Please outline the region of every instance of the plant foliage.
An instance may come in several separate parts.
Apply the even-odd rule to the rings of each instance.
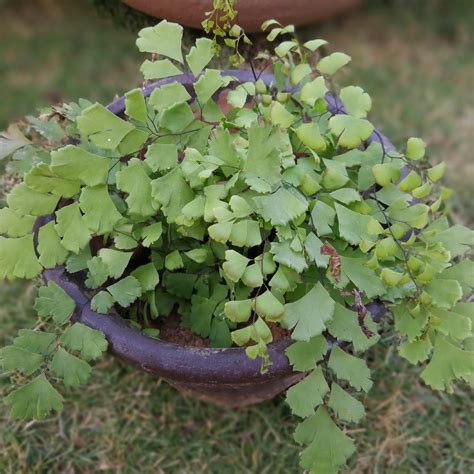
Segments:
[[[229,7],[227,17],[210,11],[206,25],[216,39],[199,38],[188,53],[181,51],[182,26],[164,21],[140,31],[137,48],[153,55],[141,66],[146,79],[159,79],[184,73],[195,78],[191,86],[169,81],[145,97],[143,89],[134,89],[125,95],[125,116],[118,116],[102,105],[85,101],[56,108],[46,121],[34,122],[48,139],[70,139],[68,144],[44,150],[19,137],[1,139],[23,179],[8,195],[8,206],[0,211],[0,275],[6,279],[38,277],[43,270],[64,264],[68,273],[80,276],[90,291],[92,309],[102,313],[125,310],[138,317],[146,331],[150,320],[168,317],[174,311],[195,334],[211,339],[213,347],[244,346],[249,357],[262,360],[262,373],[271,365],[266,348],[273,340],[270,325],[278,324],[290,331],[293,342],[285,352],[294,370],[308,375],[288,391],[287,400],[292,412],[302,419],[295,432],[295,440],[302,445],[301,466],[313,473],[337,472],[356,448],[345,431],[346,424],[359,421],[365,413],[360,399],[373,385],[363,353],[379,340],[382,329],[372,320],[367,304],[377,298],[384,303],[393,317],[400,355],[413,363],[423,363],[422,380],[435,389],[453,391],[454,382],[474,382],[473,305],[462,301],[473,288],[473,263],[464,257],[474,242],[473,232],[460,225],[451,226],[448,219],[450,191],[438,185],[445,165],[430,166],[425,157],[425,143],[419,138],[409,138],[404,152],[395,152],[367,119],[372,100],[362,88],[351,86],[335,91],[329,78],[351,60],[344,52],[320,56],[325,40],[298,41],[292,26],[284,27],[272,19],[263,25],[273,52],[262,52],[249,62],[254,78],[242,84],[232,74],[209,67],[217,53],[216,37],[223,37],[237,63],[244,59],[238,48],[246,37],[238,27],[230,27],[235,12],[231,1],[213,3]],[[91,374],[90,363],[107,350],[104,335],[70,319],[80,311],[65,289],[51,282],[40,288],[36,306],[40,324],[33,330],[22,330],[12,345],[1,350],[4,370],[22,373],[20,385],[5,398],[14,416],[22,419],[41,418],[62,407],[62,398],[54,386],[61,379],[66,386],[86,383]],[[33,227],[36,217],[47,217],[40,224],[36,237]],[[59,116],[64,128],[46,125]]]

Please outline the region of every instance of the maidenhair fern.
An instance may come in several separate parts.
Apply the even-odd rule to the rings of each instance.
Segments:
[[[171,80],[144,96],[144,89],[133,89],[125,95],[125,115],[117,116],[104,106],[83,101],[53,109],[65,127],[45,127],[48,121],[34,120],[32,125],[50,138],[49,147],[41,150],[27,140],[3,138],[7,153],[15,152],[10,165],[24,179],[12,189],[0,214],[0,277],[9,279],[38,277],[43,270],[65,265],[67,272],[83,278],[93,311],[136,314],[151,335],[147,322],[177,312],[183,323],[217,347],[244,346],[248,357],[261,360],[263,373],[271,363],[266,350],[273,338],[268,324],[277,323],[290,331],[293,342],[285,352],[294,370],[308,375],[288,391],[287,400],[292,412],[302,420],[295,431],[295,440],[304,446],[300,465],[309,472],[327,474],[344,465],[356,446],[343,427],[364,417],[361,398],[373,385],[363,353],[379,341],[381,330],[372,319],[366,304],[376,299],[384,302],[393,318],[400,355],[415,364],[423,363],[422,380],[435,389],[453,391],[454,382],[474,383],[473,304],[462,301],[474,287],[472,262],[463,258],[473,243],[473,232],[462,225],[450,225],[448,216],[451,191],[438,185],[445,165],[431,166],[425,158],[425,142],[412,137],[400,153],[390,148],[367,118],[372,99],[361,87],[347,86],[336,92],[328,79],[351,60],[340,51],[321,57],[326,41],[318,39],[302,43],[294,36],[294,29],[269,20],[264,25],[275,53],[262,52],[247,62],[253,74],[242,84],[231,73],[207,67],[217,54],[216,42],[202,37],[186,54],[182,50],[182,26],[164,21],[140,31],[136,46],[152,56],[140,68],[148,81],[174,76],[194,78],[190,86]],[[21,373],[20,385],[5,398],[15,418],[41,418],[62,407],[62,398],[54,387],[62,380],[66,386],[86,383],[91,373],[90,362],[98,358],[108,346],[102,333],[70,320],[76,305],[63,289],[52,282],[40,288],[35,308],[40,320],[35,330],[25,329],[2,353],[3,370]],[[237,47],[243,31],[219,29],[208,21],[209,31],[226,38],[236,60],[243,58]],[[49,215],[35,232],[34,222]]]

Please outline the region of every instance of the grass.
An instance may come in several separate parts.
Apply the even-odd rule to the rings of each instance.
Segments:
[[[227,410],[188,399],[160,381],[107,357],[94,372],[92,384],[84,389],[68,390],[65,411],[44,421],[21,424],[11,420],[3,406],[0,410],[0,473],[163,473],[170,474],[233,473],[297,473],[297,447],[290,436],[295,423],[282,397],[249,409]],[[354,65],[341,79],[342,84],[355,81],[371,93],[374,104],[373,118],[399,147],[408,135],[422,135],[430,145],[432,160],[445,159],[449,166],[448,181],[460,192],[455,205],[455,219],[473,224],[473,162],[469,160],[473,144],[474,105],[469,101],[474,73],[470,15],[455,2],[450,2],[449,15],[434,15],[435,9],[399,2],[385,2],[346,19],[305,30],[304,34],[329,39],[333,47],[353,55]],[[133,44],[134,35],[95,15],[86,3],[44,0],[30,4],[3,3],[0,37],[0,127],[57,99],[70,100],[83,96],[105,101],[139,83],[139,56]],[[380,346],[368,355],[375,383],[367,403],[367,416],[362,424],[351,428],[358,445],[358,455],[352,459],[347,473],[474,473],[474,450],[471,394],[461,388],[452,396],[432,392],[420,383],[416,370],[400,360],[392,350]],[[32,323],[33,286],[20,283],[0,283],[0,344],[10,340],[18,328]],[[0,376],[0,393],[6,390],[6,379]]]

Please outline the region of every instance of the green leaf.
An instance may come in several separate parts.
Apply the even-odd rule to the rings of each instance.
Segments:
[[[211,326],[212,318],[217,302],[198,295],[193,295],[191,302],[191,330],[202,337],[209,337],[211,332]]]
[[[2,348],[0,351],[0,360],[2,367],[5,371],[11,371],[18,370],[26,376],[29,376],[41,367],[44,361],[44,355],[33,352],[26,348],[18,347],[14,345],[10,345]]]
[[[226,302],[224,306],[224,313],[231,321],[239,323],[248,321],[250,317],[252,309],[252,299],[244,299],[246,300],[230,301]]]
[[[75,323],[66,330],[61,337],[61,343],[67,348],[73,351],[80,353],[82,359],[88,361],[98,359],[107,348],[108,344],[103,333],[80,323]]]
[[[409,311],[406,305],[402,304],[397,306],[392,310],[395,318],[395,329],[403,336],[408,337],[409,342],[414,342],[423,332],[427,324],[429,315],[426,309],[422,308],[417,314],[412,311],[412,315]]]
[[[230,280],[234,282],[238,282],[242,277],[247,266],[250,260],[246,257],[233,250],[227,250],[225,253],[225,261],[222,266],[222,268],[225,274]]]
[[[296,134],[303,144],[315,151],[320,152],[325,151],[327,146],[325,141],[321,134],[318,124],[314,122],[309,123],[302,123],[299,127],[295,129]]]
[[[223,320],[217,318],[213,318],[211,323],[211,327],[209,337],[211,339],[212,343],[211,347],[216,348],[224,348],[232,346],[232,341],[230,331],[227,323]]]
[[[108,189],[106,185],[98,185],[100,186],[88,187],[83,188],[79,201],[79,205],[84,214],[84,220],[89,229],[96,235],[102,235],[111,233],[115,228],[119,222],[123,221],[123,217],[117,209],[110,196]]]
[[[355,189],[349,188],[342,188],[337,190],[330,193],[330,196],[334,199],[342,203],[347,204],[352,204],[350,203],[361,201],[362,199],[359,193]]]
[[[466,253],[470,248],[470,246],[474,246],[474,230],[469,229],[461,225],[455,225],[439,233],[434,236],[433,240],[441,243],[445,249],[450,252],[452,258],[460,256]]]
[[[310,40],[304,43],[303,46],[313,52],[320,48],[322,46],[327,44],[328,43],[326,40],[320,39],[313,39],[315,40]]]
[[[272,187],[280,183],[281,181],[280,162],[279,153],[277,149],[278,139],[277,131],[268,124],[261,126],[256,124],[248,130],[249,142],[247,157],[244,167],[244,171],[250,175],[245,180],[252,188],[260,192],[255,185],[256,181],[263,186],[264,192],[270,192]]]
[[[114,303],[114,299],[108,292],[104,291],[100,291],[92,298],[91,303],[91,309],[98,312],[106,315]]]
[[[444,309],[434,307],[430,309],[430,318],[431,326],[438,332],[457,340],[463,340],[471,336],[472,326],[471,319],[463,314],[459,314],[454,311],[448,311]]]
[[[331,234],[333,232],[330,226],[334,224],[336,213],[332,207],[325,203],[321,201],[317,201],[313,208],[311,212],[311,221],[315,228],[318,235],[321,236]]]
[[[402,281],[403,275],[403,274],[392,270],[389,268],[383,268],[381,272],[380,273],[380,277],[382,281],[388,289],[389,288],[395,287]]]
[[[351,355],[345,352],[334,344],[328,363],[328,367],[333,371],[339,379],[346,380],[353,387],[357,390],[363,390],[368,393],[372,385],[372,382],[370,378],[370,372],[364,360]]]
[[[370,97],[362,88],[354,86],[349,86],[341,89],[340,96],[342,102],[348,114],[358,118],[365,118],[370,110],[372,105],[372,102]]]
[[[271,121],[274,125],[279,126],[283,128],[289,128],[292,124],[295,121],[296,117],[288,111],[284,105],[278,102],[274,101],[271,108],[270,113],[270,117]]]
[[[227,168],[223,167],[223,173],[227,176],[235,173],[235,168],[239,168],[241,165],[241,160],[237,153],[237,152],[233,143],[233,139],[228,130],[217,128],[213,132],[209,142],[209,153],[214,156],[218,157],[222,161],[231,168]]]
[[[142,245],[145,247],[149,247],[153,244],[159,240],[163,232],[163,226],[161,222],[157,222],[155,223],[143,228],[141,234],[142,240],[143,238]]]
[[[243,284],[250,288],[260,288],[263,284],[263,275],[261,270],[261,266],[258,262],[248,266],[243,274],[242,279]]]
[[[114,150],[131,131],[135,130],[135,127],[130,123],[120,118],[99,103],[95,104],[85,109],[77,119],[76,123],[80,132],[83,136],[88,137],[91,142],[99,148],[107,150]]]
[[[152,195],[151,179],[147,174],[141,161],[137,159],[133,159],[129,161],[128,165],[118,172],[116,176],[117,188],[122,191],[128,194],[126,201],[130,214],[143,217],[148,217],[155,214],[158,206],[153,202]]]
[[[149,98],[148,103],[156,110],[161,113],[167,108],[177,104],[186,102],[192,97],[181,83],[173,82],[175,83],[166,84],[158,88],[154,89]]]
[[[368,261],[363,258],[353,258],[341,256],[341,274],[347,277],[355,286],[359,291],[363,291],[368,298],[374,298],[372,297],[383,295],[386,291],[385,287],[380,279],[373,270],[369,269],[366,265]]]
[[[138,280],[141,286],[143,293],[154,290],[160,281],[158,271],[153,263],[147,263],[149,264],[142,265],[137,268],[130,274]]]
[[[399,354],[413,364],[417,364],[426,360],[431,352],[432,346],[430,339],[427,337],[423,338],[414,340],[413,342],[407,341],[400,345],[399,350]]]
[[[42,373],[27,384],[12,392],[5,398],[5,403],[10,407],[12,417],[16,419],[26,420],[33,419],[43,419],[47,417],[53,409],[58,411],[63,410],[62,397],[47,380],[46,376]]]
[[[72,145],[68,145],[51,153],[51,169],[56,175],[65,179],[76,179],[88,186],[94,186],[106,183],[108,175],[110,163],[110,159],[88,152],[85,150]]]
[[[25,182],[29,188],[41,193],[51,193],[58,196],[69,198],[74,196],[79,193],[81,182],[74,177],[68,179],[57,176],[50,166],[45,163],[40,163],[29,171],[25,176]]]
[[[52,333],[44,332],[38,330],[24,329],[20,329],[17,336],[13,342],[16,347],[22,348],[39,354],[46,355],[51,351],[53,343],[56,339],[56,335]]]
[[[312,81],[305,84],[301,89],[300,97],[301,101],[310,106],[310,107],[314,107],[315,103],[318,99],[323,99],[328,91],[328,89],[325,83],[325,79],[321,76]]]
[[[457,379],[468,381],[471,379],[474,373],[474,352],[466,351],[452,344],[445,338],[441,336],[437,336],[434,343],[433,355],[429,363],[420,375],[426,384],[437,390],[445,390],[449,393],[453,392],[452,382]]]
[[[178,68],[168,59],[164,59],[155,61],[145,60],[140,68],[145,80],[149,80],[166,78],[181,75],[182,71]]]
[[[299,273],[301,273],[309,267],[304,256],[302,252],[295,252],[291,247],[291,241],[285,241],[280,243],[276,242],[271,242],[271,252],[274,256],[274,261],[278,263],[282,264],[294,270]]]
[[[207,66],[214,56],[214,45],[212,40],[208,38],[198,38],[195,45],[191,48],[189,52],[186,56],[186,60],[189,67],[196,78],[201,72],[203,68]]]
[[[324,159],[325,169],[322,175],[322,180],[321,182],[322,186],[328,190],[334,190],[342,187],[349,181],[349,177],[346,169],[344,165],[338,162],[331,160]]]
[[[165,268],[170,271],[174,271],[180,269],[184,267],[184,265],[180,252],[176,250],[175,250],[165,256]]]
[[[269,222],[273,225],[284,225],[304,214],[308,207],[308,203],[303,201],[290,192],[283,188],[279,188],[275,193],[267,195],[254,197],[253,200],[256,206],[257,212],[263,217],[265,221]]]
[[[336,302],[332,321],[327,325],[330,333],[333,336],[339,341],[344,341],[352,343],[355,351],[365,351],[379,340],[379,336],[377,335],[370,338],[367,337],[362,330],[359,324],[357,313],[346,308],[340,304]],[[370,314],[367,314],[366,319],[370,318]]]
[[[333,382],[331,386],[331,391],[328,405],[336,414],[341,420],[349,422],[359,422],[365,414],[365,410],[363,404],[358,400],[353,397],[344,390],[337,384]]]
[[[281,318],[285,310],[285,308],[281,303],[271,292],[267,290],[255,298],[255,310],[258,315],[264,319],[268,321],[279,321]]]
[[[474,261],[466,259],[446,269],[440,274],[436,278],[443,279],[447,279],[454,280],[458,281],[462,288],[463,295],[467,295],[474,287]]]
[[[412,170],[413,171],[410,171],[408,175],[399,182],[398,187],[400,191],[408,193],[421,186],[422,182],[421,176],[416,172]]]
[[[371,216],[361,214],[353,211],[344,206],[336,203],[335,208],[339,224],[339,232],[340,236],[353,245],[358,245],[363,240],[370,240],[371,235],[368,230],[368,227],[371,220]]]
[[[294,371],[299,371],[303,372],[315,369],[318,362],[322,360],[328,349],[328,345],[324,336],[319,335],[312,338],[308,341],[304,342],[296,342],[289,346],[285,351],[286,356],[287,356]]]
[[[324,397],[329,390],[329,386],[328,386],[321,369],[316,369],[309,375],[295,385],[294,385],[287,390],[286,400],[293,414],[303,418],[307,417],[315,413],[314,407],[322,404]]]
[[[201,104],[204,104],[208,102],[214,94],[216,92],[228,82],[221,76],[221,71],[214,69],[206,69],[205,73],[195,82],[193,86],[196,93],[197,97]]]
[[[23,134],[16,125],[10,125],[8,130],[4,131],[0,133],[0,161],[14,153],[17,150],[29,144],[30,142]]]
[[[34,308],[40,316],[47,317],[52,317],[56,323],[61,324],[70,318],[75,309],[76,305],[73,299],[60,287],[52,281],[49,281],[47,285],[39,288],[37,297],[35,303]]]
[[[204,263],[209,257],[209,252],[207,248],[196,248],[198,249],[193,249],[189,251],[185,252],[185,255],[192,260],[197,263]]]
[[[141,296],[142,292],[141,284],[134,276],[128,276],[123,279],[112,285],[107,287],[107,289],[110,293],[116,302],[121,306],[125,308],[130,306],[137,298]]]
[[[240,109],[244,108],[245,104],[246,104],[248,95],[255,95],[255,87],[254,83],[246,82],[245,84],[240,84],[234,89],[229,91],[227,95],[227,103],[233,107]]]
[[[63,247],[72,252],[77,253],[85,247],[89,242],[91,238],[91,233],[87,226],[84,216],[80,212],[79,204],[77,202],[62,208],[56,212],[56,222],[55,229],[57,233],[61,238],[61,243]]]
[[[449,279],[435,278],[426,285],[425,290],[433,299],[433,304],[441,308],[450,309],[461,299],[463,295],[461,286],[458,281]]]
[[[190,107],[187,103],[183,102],[169,107],[164,110],[161,116],[160,125],[164,128],[170,130],[170,132],[175,133],[181,132],[185,130],[195,119],[194,115]]]
[[[446,168],[446,162],[442,162],[437,165],[427,170],[427,174],[429,179],[433,182],[436,182],[440,180],[443,176]]]
[[[303,62],[291,68],[290,73],[290,80],[292,85],[296,85],[300,83],[304,78],[313,72],[313,71],[310,65],[306,63]],[[275,51],[277,50],[276,48]]]
[[[38,234],[38,245],[37,249],[39,254],[39,263],[45,268],[53,268],[64,263],[68,255],[67,251],[61,244],[60,238],[55,229],[54,220],[40,227]]]
[[[423,140],[419,138],[412,137],[408,139],[406,148],[405,157],[412,160],[421,160],[425,154],[426,144]]]
[[[143,52],[154,53],[168,57],[177,61],[183,64],[183,59],[181,49],[181,45],[183,33],[183,27],[179,24],[168,22],[167,20],[163,20],[155,26],[144,28],[139,31],[139,36],[136,42],[139,51]]]
[[[65,386],[76,386],[83,385],[88,382],[91,372],[91,368],[89,364],[64,350],[63,348],[59,348],[55,354],[49,365],[49,368],[52,374],[58,377],[62,378]]]
[[[331,320],[334,311],[335,303],[323,286],[319,282],[301,298],[295,302],[286,304],[283,322],[285,326],[289,327],[290,329],[294,328],[292,335],[293,339],[299,341],[309,341],[309,339],[322,333],[326,328],[326,323]]]
[[[78,254],[72,254],[67,258],[66,265],[66,269],[68,273],[75,273],[87,269],[87,263],[91,258],[91,254],[90,247],[86,246],[85,248],[81,250]]]
[[[320,73],[327,75],[331,75],[335,74],[338,70],[349,63],[351,59],[351,57],[344,53],[340,52],[335,52],[319,60],[316,66]]]
[[[195,194],[184,178],[181,168],[177,167],[170,172],[152,182],[152,194],[155,200],[162,205],[162,212],[167,218],[167,223],[174,223],[181,214],[183,207],[195,198]]]
[[[315,262],[318,268],[326,268],[329,263],[329,255],[321,255],[321,248],[323,245],[322,241],[312,232],[308,234],[308,235],[304,243],[304,247],[307,254],[311,260]]]
[[[39,193],[31,189],[24,183],[17,184],[7,197],[7,203],[9,207],[19,215],[23,216],[27,215],[40,216],[45,216],[51,214],[55,209],[59,201],[59,196],[48,194]]]
[[[177,166],[178,162],[178,150],[176,144],[172,144],[154,143],[148,147],[145,161],[147,165],[151,168],[153,172],[160,171],[166,171]]]
[[[225,243],[229,240],[233,227],[233,222],[224,222],[220,223],[211,225],[208,229],[209,236],[214,240],[221,243]]]
[[[34,216],[27,216],[29,215],[21,216],[17,214],[9,207],[5,207],[0,210],[0,233],[8,235],[10,237],[22,237],[32,232],[35,221],[36,220]]]
[[[31,234],[18,238],[8,238],[0,237],[0,279],[7,279],[22,278],[31,279],[35,277],[41,272],[42,268],[38,261],[34,250],[33,235]]]
[[[125,112],[127,116],[140,122],[145,123],[147,122],[148,118],[147,108],[144,95],[142,89],[137,88],[127,92],[125,95]]]
[[[108,275],[113,278],[116,279],[120,278],[128,265],[133,254],[133,252],[125,252],[117,250],[107,248],[103,248],[99,250],[98,254],[100,258],[104,263],[108,270]]]
[[[337,145],[347,148],[356,148],[371,135],[374,130],[373,125],[367,120],[346,115],[339,114],[332,117],[329,121],[329,130],[338,138]]]
[[[93,289],[97,288],[104,284],[107,280],[109,276],[109,271],[105,263],[98,256],[94,256],[87,262],[88,274],[87,278],[85,281],[86,286]]]
[[[301,454],[300,464],[304,469],[308,469],[311,474],[336,474],[339,469],[354,452],[355,448],[353,441],[339,429],[330,416],[324,406],[320,406],[317,411],[316,414],[306,420],[297,427],[294,437],[297,442],[301,444],[310,444]]]
[[[376,163],[372,168],[372,173],[374,177],[375,182],[381,186],[388,186],[392,182],[397,182],[400,177],[400,171],[399,167],[394,166],[393,163]]]

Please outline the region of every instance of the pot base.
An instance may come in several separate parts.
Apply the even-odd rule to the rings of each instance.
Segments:
[[[164,378],[165,381],[183,394],[198,400],[227,408],[238,408],[258,404],[267,400],[271,399],[299,381],[306,375],[302,373],[295,373],[286,377],[277,379],[269,380],[264,379],[260,384],[255,382],[249,383],[227,384],[195,383],[179,382]]]

